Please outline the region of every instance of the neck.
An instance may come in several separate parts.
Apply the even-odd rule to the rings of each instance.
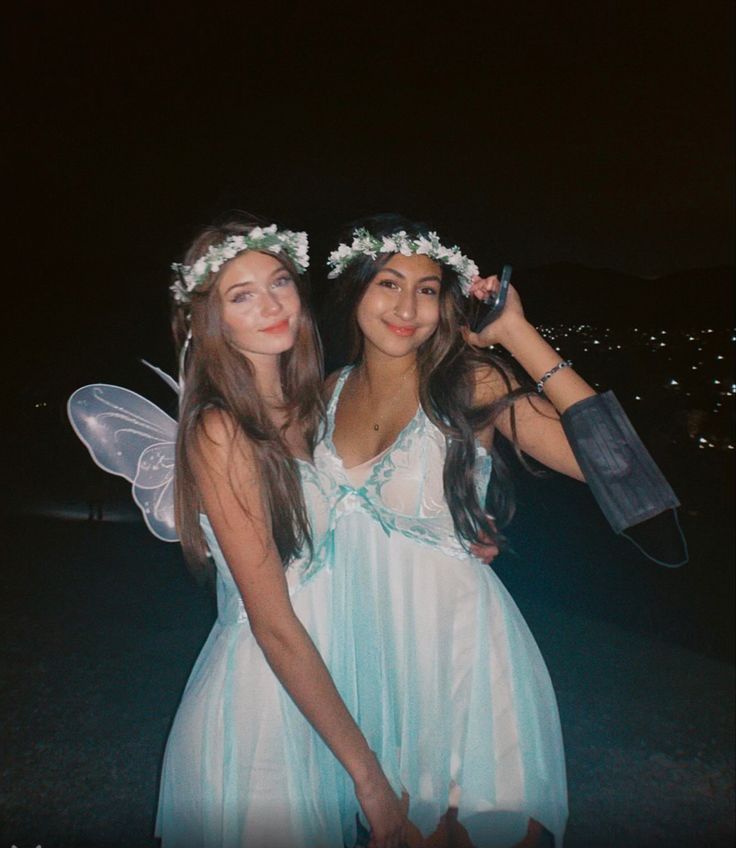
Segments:
[[[274,355],[266,355],[252,354],[247,357],[253,368],[257,391],[265,403],[270,406],[281,404],[284,399],[280,371],[280,354]]]
[[[377,396],[394,392],[399,384],[406,384],[407,391],[416,386],[417,381],[416,370],[417,364],[416,351],[401,357],[387,355],[365,340],[364,354],[359,367],[361,374],[367,385],[372,395]]]

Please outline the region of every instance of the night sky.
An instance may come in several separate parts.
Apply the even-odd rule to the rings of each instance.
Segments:
[[[167,269],[199,226],[229,208],[246,209],[311,233],[314,286],[323,291],[322,263],[342,224],[368,212],[396,210],[433,222],[448,241],[458,241],[489,273],[505,262],[532,268],[562,261],[649,277],[692,268],[732,265],[733,187],[733,3],[593,2],[448,4],[438,10],[411,4],[282,5],[278,4],[27,4],[8,20],[11,92],[6,104],[10,186],[10,241],[5,247],[6,270],[13,275],[10,333],[34,379],[51,382],[57,368],[76,377],[85,362],[168,351],[166,304]]]

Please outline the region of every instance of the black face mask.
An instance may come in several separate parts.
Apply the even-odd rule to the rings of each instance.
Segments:
[[[626,537],[654,562],[670,567],[677,567],[688,562],[687,544],[678,521],[676,509],[680,504],[674,492],[636,433],[629,419],[613,393],[609,391],[585,399],[573,405],[562,414],[561,421],[570,445],[592,493],[614,531]]]

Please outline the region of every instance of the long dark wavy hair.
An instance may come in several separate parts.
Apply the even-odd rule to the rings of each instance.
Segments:
[[[532,393],[530,378],[509,358],[472,347],[462,338],[461,327],[467,324],[466,304],[456,272],[442,263],[438,328],[417,350],[419,401],[428,417],[445,435],[447,449],[443,472],[444,491],[458,538],[466,545],[480,541],[482,535],[502,546],[505,541],[500,529],[510,521],[514,512],[514,500],[508,461],[495,439],[491,449],[493,461],[493,479],[486,505],[480,502],[475,485],[476,433],[493,421],[505,410],[509,408],[515,453],[522,458],[516,442],[515,401]],[[366,289],[392,254],[381,254],[374,259],[363,255],[350,263],[336,282],[330,324],[342,332],[341,342],[352,364],[359,365],[363,356],[363,337],[357,321],[357,311]],[[427,236],[432,227],[394,214],[381,214],[350,223],[341,240],[350,244],[354,228],[362,227],[378,238],[404,230],[409,237]],[[507,391],[489,405],[475,405],[474,398],[478,371],[487,372],[489,368],[496,372]],[[493,524],[488,520],[487,509],[493,516]]]
[[[218,284],[227,263],[194,290],[190,304],[172,303],[172,325],[175,342],[179,355],[190,334],[185,356],[176,449],[175,484],[176,525],[187,560],[194,571],[207,570],[207,549],[199,522],[201,503],[193,469],[193,461],[201,436],[207,437],[204,416],[206,410],[214,408],[227,412],[237,428],[230,448],[235,450],[236,436],[241,435],[247,439],[256,455],[262,495],[271,523],[271,533],[282,561],[286,564],[304,548],[311,548],[310,529],[301,487],[297,463],[287,448],[283,434],[296,419],[303,427],[310,452],[319,439],[324,418],[324,408],[321,392],[323,375],[321,346],[308,301],[308,280],[299,273],[287,254],[264,251],[279,261],[294,278],[301,301],[301,312],[294,346],[279,357],[286,423],[280,428],[274,425],[257,390],[252,366],[246,357],[235,349],[228,340],[223,320]],[[233,235],[244,235],[255,227],[270,223],[245,214],[238,214],[202,230],[194,239],[184,257],[184,264],[193,265],[212,246]]]

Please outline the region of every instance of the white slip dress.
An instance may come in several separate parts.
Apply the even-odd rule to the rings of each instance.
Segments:
[[[355,840],[355,821],[344,818],[355,804],[351,781],[331,752],[293,703],[268,664],[251,631],[240,595],[206,515],[200,519],[217,572],[217,619],[191,673],[168,738],[163,765],[155,833],[162,839],[162,848],[343,848],[345,837]],[[330,630],[332,608],[330,502],[326,492],[335,488],[310,463],[299,461],[300,476],[312,530],[313,555],[292,561],[286,572],[292,606],[329,666],[335,645]]]
[[[328,410],[327,435],[314,452],[317,467],[332,483],[332,539],[330,639],[336,648],[329,661],[332,677],[397,793],[407,791],[410,797],[409,818],[427,837],[450,805],[458,808],[458,819],[477,848],[511,846],[525,837],[530,818],[538,821],[554,835],[556,848],[561,848],[567,815],[567,797],[563,746],[557,705],[547,668],[519,609],[491,568],[469,554],[457,539],[443,489],[445,437],[420,408],[388,450],[356,468],[346,469],[335,451],[332,436],[338,399],[349,373],[348,367],[338,379]],[[492,459],[478,446],[475,472],[481,503],[490,477]],[[346,822],[359,810],[351,793],[344,792]]]

